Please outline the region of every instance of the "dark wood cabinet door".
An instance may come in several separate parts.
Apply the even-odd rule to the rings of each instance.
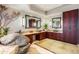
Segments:
[[[57,38],[56,36],[57,40],[62,41],[63,41],[63,33],[57,33]]]
[[[25,35],[30,39],[30,43],[34,42],[33,41],[33,35]]]
[[[40,40],[47,38],[46,37],[46,32],[42,32],[44,33],[40,33]]]
[[[56,33],[52,33],[52,38],[56,40],[57,38],[57,34]]]
[[[41,40],[46,38],[46,32],[43,32],[36,35],[36,40]]]
[[[70,34],[71,38],[70,36],[71,39],[70,42],[74,44],[77,44],[77,27],[76,23],[77,25],[78,15],[78,10],[72,10],[71,13],[71,17],[70,15],[71,19],[71,26],[70,24],[71,28]]]
[[[48,38],[56,40],[63,41],[63,33],[57,33],[51,32],[47,32],[47,38]]]
[[[63,15],[63,29],[64,41],[69,43],[76,44],[77,43],[76,34],[76,22],[78,19],[77,20],[78,12],[77,10],[72,10],[70,11],[64,12]]]
[[[52,32],[47,32],[47,38],[54,39],[55,37],[54,33]]]
[[[77,24],[77,44],[79,44],[79,12],[78,12],[78,19],[76,23]],[[79,10],[78,10],[79,11]]]
[[[64,12],[63,15],[63,30],[64,40],[65,42],[69,42],[70,38],[69,35],[70,37],[69,25],[69,21],[70,15],[69,10],[68,12]]]

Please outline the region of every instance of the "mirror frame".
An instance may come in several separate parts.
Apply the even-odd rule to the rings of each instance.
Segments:
[[[61,28],[61,17],[54,17],[56,18],[52,18],[52,28]],[[59,26],[54,27],[53,25],[54,23],[53,24],[54,19],[57,19],[58,21],[58,18],[60,23]],[[55,22],[56,22],[56,21],[55,20]]]
[[[25,28],[29,28],[31,27],[27,27],[27,23],[28,19],[26,18],[30,17],[34,18],[39,19],[38,21],[40,22],[39,26],[40,25],[39,27],[38,27],[38,23],[36,21],[36,27],[33,28],[37,28],[41,28],[41,24],[41,18],[35,17],[36,16],[25,15]]]

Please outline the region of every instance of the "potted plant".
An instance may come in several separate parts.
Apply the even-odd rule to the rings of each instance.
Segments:
[[[9,28],[7,26],[6,28],[0,27],[0,37],[1,37],[8,34]]]
[[[48,28],[48,24],[44,24],[44,30],[46,31]]]
[[[7,27],[5,28],[4,29],[4,35],[7,35],[9,30],[9,28]]]

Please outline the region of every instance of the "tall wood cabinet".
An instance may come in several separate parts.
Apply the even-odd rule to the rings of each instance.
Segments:
[[[63,13],[63,37],[64,35],[63,39],[64,41],[69,43],[76,44],[77,44],[79,38],[78,37],[79,29],[78,25],[79,21],[78,16],[78,9],[74,9],[76,10],[67,11]]]

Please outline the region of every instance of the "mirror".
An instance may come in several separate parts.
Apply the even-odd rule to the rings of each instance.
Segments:
[[[61,17],[55,17],[57,18],[52,18],[52,28],[61,28]]]
[[[40,18],[33,16],[25,15],[25,28],[40,28],[41,26],[41,18]]]

